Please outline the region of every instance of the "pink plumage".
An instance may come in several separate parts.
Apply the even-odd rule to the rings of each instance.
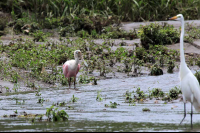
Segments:
[[[69,88],[70,90],[71,84],[71,77],[74,77],[74,89],[76,89],[76,76],[80,69],[79,58],[79,57],[83,56],[81,55],[81,51],[80,50],[76,50],[75,52],[74,50],[74,54],[75,60],[70,60],[65,62],[63,66],[63,73],[66,79],[67,78],[68,78]]]
[[[76,70],[68,70],[68,68],[69,68],[67,63],[66,62],[63,66],[63,73],[65,77],[65,78],[76,77],[76,76],[78,73],[80,69],[80,64],[78,64],[78,66]]]

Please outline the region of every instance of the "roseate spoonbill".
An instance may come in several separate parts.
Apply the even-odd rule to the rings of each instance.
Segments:
[[[199,83],[197,79],[191,71],[187,66],[186,61],[185,63],[184,48],[183,44],[184,36],[184,18],[182,14],[177,14],[179,15],[169,18],[169,20],[177,20],[181,22],[181,27],[180,44],[180,60],[181,58],[179,74],[181,89],[183,98],[184,106],[184,117],[180,123],[181,124],[185,118],[186,116],[186,101],[189,101],[191,104],[191,128],[193,128],[192,120],[193,110],[193,104],[195,109],[195,110],[199,112],[200,110],[200,90]]]
[[[66,79],[67,78],[68,78],[69,90],[71,86],[71,77],[74,77],[74,89],[76,89],[76,76],[79,71],[80,67],[79,60],[79,58],[81,58],[85,65],[88,66],[86,62],[84,60],[82,54],[80,50],[75,50],[74,52],[74,56],[75,60],[69,60],[64,63],[63,68],[63,73]]]

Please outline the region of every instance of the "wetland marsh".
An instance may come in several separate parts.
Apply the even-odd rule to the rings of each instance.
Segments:
[[[200,74],[199,70],[200,64],[200,40],[199,2],[197,1],[155,1],[151,3],[145,0],[135,1],[98,1],[73,1],[67,0],[49,1],[43,0],[29,1],[24,0],[22,1],[6,1],[0,2],[0,72],[0,132],[47,132],[45,131],[75,132],[81,131],[88,132],[141,132],[145,131],[149,132],[156,131],[181,132],[200,131],[200,114],[194,110],[193,121],[193,129],[190,128],[190,115],[191,107],[188,101],[186,105],[187,116],[183,123],[179,125],[184,115],[184,106],[180,87],[179,72],[180,61],[179,40],[181,31],[179,22],[170,21],[166,21],[168,16],[176,15],[178,11],[185,16],[185,27],[184,47],[186,62],[188,66],[200,82]],[[66,60],[74,59],[74,50],[80,50],[89,67],[86,67],[80,59],[81,68],[77,76],[76,84],[77,89],[73,89],[73,84],[69,90],[67,79],[64,77],[62,67]],[[162,14],[158,13],[162,9]],[[145,13],[149,10],[149,14]],[[190,10],[186,7],[189,6]]]

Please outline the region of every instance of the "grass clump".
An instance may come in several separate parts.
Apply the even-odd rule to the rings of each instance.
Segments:
[[[175,86],[174,88],[170,89],[169,93],[169,97],[172,99],[176,99],[174,100],[178,99],[178,95],[183,93],[181,91],[178,87]]]
[[[150,90],[150,97],[156,97],[154,98],[164,97],[164,91],[163,93],[162,89],[158,88],[152,88],[154,89]]]
[[[80,98],[78,98],[73,95],[71,99],[71,102],[74,102],[72,103],[76,102],[78,102],[76,101]]]
[[[198,26],[195,25],[194,27],[193,23],[189,24],[190,23],[186,23],[186,27],[187,27],[186,33],[187,35],[185,37],[185,41],[188,42],[192,43],[194,40],[195,39],[200,39],[200,28],[199,30]]]
[[[142,109],[144,112],[149,111],[151,110],[148,108],[144,108]]]
[[[96,101],[102,102],[101,101],[104,99],[102,98],[100,92],[101,94],[101,90],[99,91],[97,91],[97,94]]]
[[[179,33],[178,31],[174,29],[173,25],[166,24],[162,25],[161,25],[157,23],[151,23],[150,25],[142,26],[140,28],[140,32],[139,34],[141,38],[141,45],[146,49],[150,49],[148,48],[152,45],[163,45],[175,43],[179,42]]]
[[[163,75],[163,70],[156,64],[155,64],[151,66],[151,70],[150,75],[155,76],[159,75]]]
[[[67,113],[65,112],[67,111],[61,110],[59,112],[58,108],[56,108],[53,106],[49,107],[51,108],[47,108],[46,113],[47,118],[48,116],[48,121],[53,121],[54,122],[64,120],[62,121],[68,120],[69,117]]]
[[[110,100],[110,105],[106,104],[105,103],[105,107],[116,108],[117,108],[117,105],[120,105],[115,102],[111,102]]]
[[[166,93],[166,95],[161,99],[165,101],[170,101],[178,99],[180,94],[182,94],[181,89],[179,89],[179,88],[175,86],[175,87],[170,89],[168,93]]]

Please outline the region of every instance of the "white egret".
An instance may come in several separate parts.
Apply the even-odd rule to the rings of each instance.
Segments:
[[[200,110],[200,90],[199,83],[197,79],[191,71],[187,66],[186,61],[185,63],[184,48],[183,44],[184,36],[184,18],[182,14],[177,14],[179,15],[169,18],[169,20],[176,20],[181,22],[181,27],[180,44],[180,67],[179,74],[181,89],[183,98],[184,106],[184,117],[180,123],[181,124],[185,118],[186,116],[186,101],[189,101],[191,104],[191,128],[193,128],[192,120],[193,110],[193,105],[195,109],[195,110],[199,112]]]

